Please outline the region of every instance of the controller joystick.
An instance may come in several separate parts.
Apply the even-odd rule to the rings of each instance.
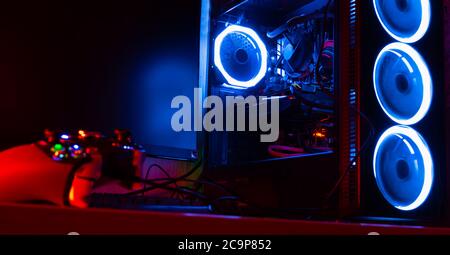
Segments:
[[[116,129],[114,130],[115,140],[116,142],[126,144],[131,144],[132,142],[132,137],[131,132],[127,130]]]

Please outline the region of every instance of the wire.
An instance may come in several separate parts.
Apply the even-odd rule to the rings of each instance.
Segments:
[[[157,164],[154,164],[150,165],[147,169],[146,174],[144,179],[147,180],[150,172],[153,169],[151,168],[156,168],[160,170],[162,172],[169,178],[170,178],[170,174],[161,166]],[[143,184],[146,185],[146,183]],[[146,186],[143,187],[146,188]]]
[[[319,54],[317,57],[317,61],[316,63],[314,72],[316,77],[317,78],[319,74],[320,65],[320,61],[322,56],[325,45],[326,40],[325,39],[326,31],[328,20],[328,14],[329,8],[333,0],[329,0],[325,8],[324,13],[323,23],[321,35],[321,42]],[[317,81],[322,88],[323,86],[321,80],[322,79],[317,79]]]
[[[144,180],[148,180],[148,178],[149,174],[153,167],[158,169],[166,175],[169,180],[171,177],[170,175],[161,165],[157,164],[151,164],[147,169],[147,171]],[[148,188],[147,187],[147,182],[144,182],[144,189]],[[176,182],[174,186],[178,188],[178,184]],[[145,192],[143,192],[142,194],[143,196]]]
[[[174,191],[178,193],[183,193],[188,194],[192,196],[200,199],[201,200],[209,203],[212,199],[210,198],[206,195],[200,192],[198,192],[189,188],[185,187],[181,187],[177,188],[173,188],[173,192]]]
[[[161,187],[157,187],[157,189],[161,189],[171,191],[178,193],[182,193],[190,195],[203,201],[209,203],[212,199],[207,196],[204,194],[195,191],[186,187],[175,187],[175,188],[163,186]]]
[[[201,167],[202,163],[202,159],[201,159],[197,161],[197,162],[191,170],[185,174],[175,178],[171,181],[171,183],[173,183],[180,180],[185,179],[191,176],[192,175]],[[170,181],[168,182],[170,185]]]
[[[328,202],[336,192],[347,176],[351,170],[352,168],[361,156],[361,153],[366,150],[370,142],[374,136],[375,134],[375,128],[373,124],[367,116],[363,113],[357,109],[353,107],[350,107],[353,109],[368,123],[370,127],[370,131],[368,136],[363,144],[360,149],[350,163],[333,188],[327,195],[325,201],[325,206],[326,206]]]
[[[178,180],[180,181],[194,183],[198,183],[204,185],[209,185],[217,188],[223,191],[229,195],[236,197],[236,195],[223,186],[217,183],[211,181],[203,180],[181,179],[183,180]],[[144,193],[150,190],[161,188],[165,188],[160,186],[161,185],[154,182],[157,181],[167,181],[172,179],[167,178],[169,179],[164,179],[144,180],[139,181],[146,184],[154,185],[151,187],[139,190],[136,192],[143,193]],[[180,188],[187,188],[185,187],[177,187]]]
[[[230,195],[235,195],[234,192],[233,192],[229,190],[225,187],[217,183],[212,181],[202,180],[197,180],[183,179],[182,181],[186,182],[197,183],[203,185],[208,185],[216,188],[219,189],[224,192]]]
[[[157,164],[153,164],[149,166],[144,180],[140,179],[134,181],[144,183],[144,188],[142,189],[125,194],[127,196],[133,195],[142,194],[151,190],[160,189],[171,191],[177,194],[183,193],[189,195],[207,203],[215,205],[219,202],[228,200],[239,201],[240,199],[235,193],[229,190],[222,185],[210,180],[203,180],[199,179],[195,180],[186,178],[195,172],[202,163],[198,162],[191,171],[181,176],[175,178],[171,178],[167,171],[161,166]],[[211,198],[204,194],[187,187],[182,187],[178,186],[178,181],[188,182],[196,184],[207,185],[217,188],[226,193],[227,194],[215,198]],[[147,180],[150,170],[155,167],[167,175],[168,178],[153,179],[151,180]],[[168,187],[169,183],[172,184],[172,183],[176,185],[175,189],[174,187]],[[150,187],[146,187],[148,184],[153,185]],[[163,183],[159,183],[157,182],[163,181]]]
[[[181,193],[190,195],[203,201],[207,202],[214,201],[206,195],[200,192],[198,192],[190,188],[186,187],[181,187],[177,185],[176,187],[172,187],[165,185],[159,184],[155,182],[152,180],[142,180],[139,182],[152,185],[152,187],[146,188],[141,189],[136,191],[124,194],[122,195],[127,196],[142,194],[151,190],[161,189],[174,192],[174,193],[179,194]]]
[[[203,193],[199,192],[187,187],[176,187],[174,188],[165,186],[161,186],[157,184],[151,183],[154,186],[150,188],[144,189],[137,191],[144,193],[151,189],[162,189],[175,192],[176,193],[181,193],[189,195],[192,197],[211,205],[216,206],[219,202],[226,201],[240,201],[240,197],[237,196],[227,190],[221,185],[213,182],[198,180],[183,179],[182,181],[197,183],[206,184],[219,188],[224,191],[228,191],[226,192],[231,194],[229,195],[224,195],[214,198],[212,198]],[[142,180],[143,183],[152,182],[149,180]]]
[[[164,179],[142,180],[141,178],[135,177],[133,181],[135,182],[139,182],[143,183],[147,182],[149,184],[153,186],[151,187],[146,187],[142,189],[126,193],[123,195],[130,196],[157,189],[160,189],[165,187],[169,187],[170,184],[174,184],[179,181],[187,178],[194,174],[201,166],[202,164],[202,159],[201,159],[197,161],[197,162],[191,170],[185,174],[182,175],[177,177]],[[162,183],[157,183],[157,181],[166,181]]]

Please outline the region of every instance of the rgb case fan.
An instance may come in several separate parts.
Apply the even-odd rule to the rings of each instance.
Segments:
[[[235,86],[247,88],[252,87],[259,83],[265,76],[267,68],[267,49],[263,42],[255,31],[246,27],[236,25],[232,25],[227,27],[224,31],[219,34],[215,40],[214,55],[214,63],[229,84]]]

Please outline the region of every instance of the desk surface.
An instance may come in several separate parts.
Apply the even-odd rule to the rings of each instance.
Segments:
[[[150,212],[95,209],[81,209],[41,206],[17,205],[2,204],[0,208],[0,234],[50,234],[63,235],[73,231],[82,234],[130,234],[175,235],[230,235],[234,234],[275,235],[281,234],[298,235],[366,235],[373,232],[383,235],[423,235],[438,235],[442,234],[450,235],[450,229],[441,228],[411,227],[400,226],[352,223],[304,221],[262,218],[255,218],[220,216],[180,213]]]

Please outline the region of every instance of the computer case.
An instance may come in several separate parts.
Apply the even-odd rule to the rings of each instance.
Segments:
[[[436,223],[448,219],[449,183],[448,166],[449,151],[448,70],[448,35],[448,1],[411,0],[381,1],[344,0],[338,1],[250,1],[203,1],[208,3],[208,56],[206,85],[208,94],[223,98],[229,95],[267,95],[280,97],[280,138],[273,143],[266,144],[258,142],[259,132],[212,132],[207,135],[207,154],[206,173],[238,191],[240,195],[262,207],[285,212],[306,212],[331,215],[348,219],[360,219],[414,223]],[[267,49],[267,71],[259,77],[258,69],[232,68],[240,65],[241,48],[234,43],[260,40]],[[380,93],[379,88],[392,100],[391,108],[408,112],[411,116],[403,118],[390,113],[386,101]],[[246,71],[253,72],[253,83],[239,83],[237,77]],[[383,61],[383,53],[399,60],[389,67]],[[273,147],[281,149],[281,155],[272,153]],[[227,47],[224,38],[234,34]],[[390,144],[383,147],[384,139],[392,139]],[[266,56],[257,50],[255,58]],[[414,111],[415,100],[421,96],[419,103]],[[230,62],[218,64],[217,59]],[[332,64],[325,62],[328,56]],[[252,65],[260,67],[265,63]],[[298,44],[302,50],[296,51]],[[323,139],[313,139],[323,135]],[[404,154],[396,158],[396,153]]]
[[[315,213],[323,214],[338,213],[340,192],[337,184],[348,180],[341,180],[340,166],[346,169],[352,162],[350,155],[356,148],[347,140],[352,130],[348,123],[350,102],[350,85],[342,83],[346,77],[341,76],[342,64],[340,56],[348,47],[342,41],[340,31],[345,24],[341,24],[343,4],[334,0],[236,1],[204,0],[203,9],[207,14],[202,40],[207,61],[201,69],[206,70],[204,79],[207,96],[216,96],[224,101],[230,96],[244,98],[265,96],[270,110],[274,99],[278,100],[280,113],[280,132],[277,140],[266,144],[260,141],[261,135],[266,133],[260,130],[228,132],[223,130],[206,133],[205,161],[205,175],[235,191],[239,196],[264,212],[268,211],[292,216]],[[250,127],[251,103],[246,105],[246,127]],[[231,111],[236,108],[226,108],[224,115]],[[357,193],[344,195],[354,197]],[[258,119],[265,116],[258,115]]]

